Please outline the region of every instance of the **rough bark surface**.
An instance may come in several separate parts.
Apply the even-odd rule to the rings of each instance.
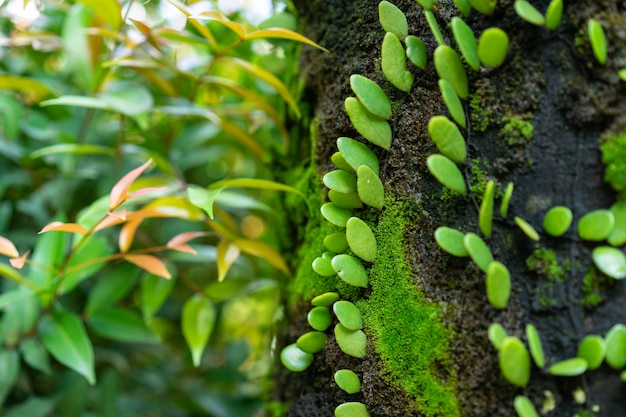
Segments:
[[[454,335],[449,347],[450,364],[430,371],[453,383],[461,416],[512,416],[514,395],[526,394],[539,409],[553,397],[552,416],[590,415],[615,416],[626,415],[626,385],[620,381],[619,373],[605,365],[580,377],[561,378],[533,367],[531,381],[526,389],[515,389],[500,376],[497,353],[486,337],[489,323],[501,322],[509,333],[524,339],[524,326],[530,322],[538,327],[549,364],[575,356],[578,343],[586,334],[603,334],[616,323],[626,323],[626,287],[622,281],[598,278],[593,289],[601,301],[594,306],[583,302],[586,292],[583,278],[590,269],[592,244],[580,240],[576,235],[575,222],[588,211],[612,206],[617,196],[603,180],[604,170],[597,142],[603,133],[622,130],[626,121],[626,84],[618,79],[616,68],[626,68],[626,2],[613,0],[566,1],[563,24],[554,32],[525,23],[514,13],[512,0],[499,2],[494,17],[483,17],[474,11],[467,21],[477,34],[489,26],[499,26],[509,34],[511,45],[505,65],[495,70],[469,71],[472,97],[466,105],[472,126],[465,132],[469,151],[467,173],[473,183],[493,177],[503,189],[509,181],[516,185],[507,219],[496,220],[489,245],[495,257],[510,269],[514,289],[507,310],[496,310],[486,300],[484,274],[469,260],[448,255],[435,244],[432,232],[443,224],[466,232],[478,230],[476,219],[480,193],[463,198],[448,195],[426,169],[426,157],[437,150],[426,132],[429,117],[447,112],[440,96],[432,60],[425,72],[410,66],[416,77],[410,94],[399,92],[385,80],[380,67],[380,47],[384,33],[378,22],[377,0],[295,0],[295,5],[305,26],[305,34],[330,50],[327,54],[305,47],[300,64],[306,85],[304,99],[314,104],[315,130],[315,163],[319,177],[333,168],[330,159],[338,136],[359,138],[343,108],[343,100],[351,95],[349,75],[359,73],[380,84],[394,103],[393,142],[390,151],[375,150],[381,161],[381,176],[388,193],[401,200],[416,220],[404,229],[406,260],[411,267],[414,286],[426,299],[440,307],[444,324]],[[364,401],[373,417],[439,415],[419,407],[415,399],[396,383],[377,354],[375,339],[370,337],[367,356],[363,361],[345,356],[331,338],[308,371],[300,374],[280,372],[275,399],[289,403],[288,416],[331,416],[336,405],[346,401]],[[574,227],[562,238],[549,238],[546,234],[538,244],[528,239],[512,221],[514,215],[521,216],[540,230],[544,213],[554,205],[567,205],[574,212]],[[411,0],[394,0],[409,20],[409,32],[424,40],[431,58],[436,45],[418,4]],[[598,19],[606,30],[610,57],[606,67],[594,61],[584,29],[588,18]],[[363,389],[359,395],[346,395],[332,381],[332,373],[341,368],[360,369]],[[308,329],[306,315],[309,298],[289,307],[290,326],[283,340],[292,341]],[[529,268],[526,261],[539,248],[554,250],[562,280],[540,267]],[[502,133],[511,119],[529,121],[534,128],[530,141]],[[437,14],[448,43],[455,45],[445,26],[457,12],[451,1],[441,1]],[[576,402],[572,393],[579,387],[586,393],[586,402]],[[535,7],[544,12],[549,1],[534,1]],[[367,298],[367,290],[356,295]]]

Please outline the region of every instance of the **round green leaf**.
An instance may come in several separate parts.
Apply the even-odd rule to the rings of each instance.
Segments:
[[[505,191],[505,194],[502,201],[500,209],[500,214],[503,218],[507,218],[508,210],[510,202],[513,192],[514,188],[514,184],[511,182],[509,182]]]
[[[626,82],[626,68],[623,68],[619,70],[618,73],[619,76],[622,81]]]
[[[293,372],[301,372],[307,369],[311,364],[313,360],[313,354],[305,352],[298,348],[295,343],[294,343],[287,346],[282,350],[280,355],[281,361],[285,367],[289,370]]]
[[[348,248],[348,242],[347,244],[346,234],[343,232],[336,232],[328,235],[324,238],[323,243],[326,248],[330,251],[336,253],[341,253],[345,252]]]
[[[612,211],[601,209],[592,211],[584,215],[578,222],[578,232],[581,239],[592,241],[601,241],[607,239],[613,229],[615,221]]]
[[[530,377],[530,357],[526,348],[522,342],[516,337],[512,336],[508,336],[502,343],[499,353],[499,365],[505,379],[515,386],[522,387],[526,386]]]
[[[354,173],[356,172],[354,168],[350,166],[348,162],[345,159],[344,155],[340,152],[335,152],[331,157],[331,162],[339,169],[343,170],[347,172]]]
[[[188,299],[183,307],[181,325],[183,334],[192,354],[193,363],[197,368],[200,364],[201,358],[205,348],[212,333],[217,315],[213,303],[204,296],[197,294]]]
[[[324,333],[320,331],[311,331],[304,334],[297,339],[296,344],[298,348],[304,352],[311,353],[316,353],[322,350],[326,343],[328,336]]]
[[[376,83],[361,75],[355,74],[350,77],[350,84],[353,91],[363,106],[373,114],[384,119],[390,119],[392,114],[391,104],[388,98],[381,88]],[[392,4],[383,1],[382,3]]]
[[[594,54],[596,58],[600,64],[605,64],[607,57],[607,47],[606,38],[604,30],[597,20],[593,19],[589,19],[588,24],[588,35],[590,39],[592,49]]]
[[[379,18],[381,25],[385,31],[394,33],[399,39],[405,39],[408,35],[408,25],[406,17],[400,9],[393,4],[385,0],[383,0],[378,4],[379,12]]]
[[[343,390],[349,394],[355,394],[359,392],[361,388],[361,384],[359,378],[353,371],[347,369],[343,369],[335,372],[334,379],[337,384],[339,388]]]
[[[431,10],[432,8],[435,4],[437,0],[416,0],[418,4],[419,4],[426,10]]]
[[[525,0],[516,0],[514,4],[514,8],[516,12],[521,18],[530,23],[539,26],[543,26],[545,23],[545,19],[543,15],[531,4]]]
[[[387,32],[383,40],[381,52],[381,66],[383,73],[388,81],[397,88],[405,92],[409,92],[413,82],[413,76],[410,72],[406,70],[406,60],[405,51],[398,37],[391,32]]]
[[[374,262],[376,257],[377,247],[377,243],[374,234],[367,224],[357,217],[351,217],[346,224],[346,239],[351,250],[362,259],[368,262]]]
[[[436,228],[434,235],[437,244],[446,252],[454,256],[461,257],[470,256],[464,245],[464,234],[458,230],[444,226]]]
[[[550,366],[549,369],[550,374],[557,376],[577,376],[583,374],[587,369],[587,363],[585,359],[579,358],[578,357],[561,361]]]
[[[594,248],[592,254],[592,258],[595,264],[601,272],[615,279],[621,279],[626,278],[626,255],[624,255],[623,251],[617,248],[602,246]]]
[[[558,28],[561,22],[563,10],[563,0],[552,0],[547,9],[545,18],[546,20],[545,25],[547,29],[554,30]]]
[[[495,191],[495,184],[493,180],[489,180],[486,186],[479,212],[479,227],[481,231],[487,238],[491,237],[492,232],[493,214],[494,201]]]
[[[418,37],[413,35],[409,35],[405,40],[406,46],[406,54],[410,61],[415,65],[423,70],[425,70],[427,66],[427,52],[426,47],[423,41]]]
[[[356,192],[356,177],[348,172],[339,169],[331,171],[325,174],[322,179],[324,184],[330,189],[342,193],[351,193]]]
[[[577,356],[586,360],[587,364],[587,369],[594,370],[600,366],[605,358],[606,346],[605,340],[601,337],[597,335],[588,335],[580,342],[577,352]]]
[[[328,196],[331,202],[336,206],[343,209],[362,208],[363,204],[357,192],[347,193],[342,193],[335,190],[328,190]]]
[[[613,215],[614,219],[614,224],[613,228],[611,232],[607,238],[608,243],[613,246],[623,246],[626,242],[626,201],[622,201],[616,203],[611,206],[610,210]]]
[[[460,17],[453,17],[451,21],[451,27],[454,38],[460,50],[463,57],[469,66],[476,71],[478,71],[480,66],[477,50],[477,42],[473,31]]]
[[[352,124],[357,131],[361,135],[370,142],[387,150],[390,148],[392,137],[391,127],[386,120],[375,115],[368,111],[358,99],[353,97],[348,97],[345,101],[345,107]]]
[[[543,221],[543,228],[546,233],[556,237],[560,236],[567,232],[572,222],[573,214],[569,208],[562,206],[554,206],[546,214]]]
[[[464,128],[466,127],[466,118],[462,103],[456,93],[452,87],[446,80],[440,79],[438,83],[441,94],[445,104],[451,116],[458,125]]]
[[[477,265],[480,270],[486,273],[489,266],[494,260],[490,250],[481,237],[474,233],[470,232],[470,233],[465,234],[463,241],[466,249],[474,263]]]
[[[495,9],[496,4],[496,0],[469,0],[470,5],[480,13],[487,15],[492,15]]]
[[[481,35],[478,42],[478,57],[483,64],[493,68],[497,68],[503,63],[506,56],[509,44],[509,39],[507,34],[499,28],[492,27],[485,30]]]
[[[341,227],[345,227],[348,219],[352,217],[351,213],[348,209],[342,208],[332,203],[326,203],[321,206],[320,210],[324,218],[334,225]]]
[[[333,306],[333,311],[337,317],[341,324],[349,330],[358,330],[363,328],[362,316],[360,310],[352,302],[346,301],[341,300],[334,303]]]
[[[326,307],[318,306],[310,310],[307,315],[307,320],[310,326],[314,329],[322,332],[326,330],[330,326],[332,319],[329,309]]]
[[[458,128],[457,125],[444,116],[434,116],[429,120],[428,127],[429,133],[435,144],[441,153],[453,161],[460,163],[464,163],[466,160],[466,147],[465,140]]]
[[[439,154],[432,154],[427,159],[427,166],[431,174],[444,186],[462,195],[466,195],[466,189],[464,177],[458,167],[448,158]]]
[[[617,370],[623,369],[626,364],[626,326],[620,323],[615,325],[610,329],[605,338],[606,344],[605,360],[608,365]]]
[[[335,326],[334,331],[336,341],[339,347],[345,354],[358,358],[364,358],[366,354],[367,338],[363,331],[359,330],[350,330],[348,329],[340,323]]]
[[[454,0],[454,3],[459,10],[463,15],[466,18],[470,16],[471,10],[471,6],[468,0]]]
[[[334,412],[334,417],[371,417],[365,405],[359,402],[347,402],[337,406]],[[425,1],[423,0],[417,0],[420,1]]]
[[[514,403],[514,407],[519,417],[540,417],[531,401],[525,396],[519,395],[515,397]]]
[[[311,304],[316,307],[328,307],[338,300],[339,300],[339,296],[337,292],[327,292],[313,298]]]
[[[535,326],[531,324],[526,324],[526,335],[528,343],[530,349],[530,353],[537,367],[542,368],[545,366],[545,357],[543,349],[541,340],[538,332]]]
[[[357,193],[360,200],[365,204],[380,210],[383,206],[384,202],[384,187],[378,175],[367,165],[361,165],[357,171]]]
[[[366,288],[368,284],[368,277],[365,268],[358,258],[344,254],[334,256],[331,263],[340,278],[349,285]]]
[[[348,137],[339,137],[336,142],[338,148],[345,160],[355,172],[360,166],[365,165],[369,167],[377,176],[379,173],[379,161],[375,154],[364,144]]]
[[[503,342],[508,336],[506,331],[503,326],[499,323],[495,322],[490,325],[488,329],[488,337],[490,341],[496,350],[500,350]]]
[[[530,238],[530,239],[535,241],[539,241],[540,239],[538,232],[535,230],[533,226],[519,216],[515,216],[514,218],[515,222],[525,235]]]
[[[335,275],[335,272],[331,265],[330,261],[322,257],[316,257],[312,263],[312,269],[318,274],[326,277]]]
[[[453,88],[459,97],[467,100],[468,94],[468,78],[460,58],[456,52],[450,46],[444,45],[439,45],[434,52],[434,62],[437,73],[439,77],[447,81]]]
[[[487,269],[486,285],[487,293],[487,297],[490,304],[496,308],[502,309],[506,308],[509,300],[511,288],[510,274],[505,265],[497,261],[493,261],[489,265]]]

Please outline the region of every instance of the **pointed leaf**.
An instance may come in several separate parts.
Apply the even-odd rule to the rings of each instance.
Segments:
[[[13,258],[10,259],[9,262],[11,266],[17,269],[22,269],[30,252],[30,250],[29,250],[19,257]]]
[[[128,192],[132,184],[152,163],[152,159],[149,159],[148,161],[139,167],[132,170],[123,177],[115,184],[110,193],[110,201],[109,208],[112,210],[116,208],[126,200]]]
[[[17,249],[13,243],[8,239],[2,236],[0,236],[0,254],[10,257],[19,257],[19,253]]]
[[[39,233],[40,234],[51,231],[56,231],[74,233],[85,235],[88,233],[87,229],[81,225],[76,223],[65,223],[57,221],[54,221],[45,226]]]
[[[216,316],[215,308],[210,300],[199,295],[195,295],[187,301],[183,307],[181,327],[183,334],[191,351],[193,363],[196,367],[200,365],[202,355],[211,335],[215,324]]]
[[[263,242],[244,239],[237,239],[232,242],[244,252],[264,259],[272,265],[288,275],[292,275],[282,255],[269,245]]]
[[[18,353],[14,350],[0,349],[0,405],[2,405],[16,382],[20,367],[20,362]]]
[[[95,285],[89,292],[87,303],[85,309],[85,315],[90,316],[100,310],[111,307],[120,300],[128,295],[137,282],[140,271],[131,265],[124,263],[118,265],[104,276],[99,279]]]
[[[175,279],[167,280],[152,274],[148,274],[143,277],[140,288],[141,296],[141,307],[145,322],[149,322],[165,301],[173,289],[175,284]]]
[[[121,342],[144,343],[153,343],[158,342],[156,338],[145,325],[143,320],[136,312],[126,309],[114,307],[102,309],[97,311],[87,319],[86,323],[94,332],[103,337]]]
[[[272,38],[293,40],[310,45],[321,50],[325,52],[329,52],[327,49],[319,45],[306,37],[301,35],[296,32],[283,28],[270,28],[252,32],[245,35],[245,40],[258,39],[270,39]]]
[[[135,254],[128,254],[124,256],[124,259],[151,273],[167,279],[171,279],[171,275],[167,269],[165,265],[160,259],[156,257],[151,255]]]
[[[218,271],[218,282],[222,282],[228,272],[230,268],[236,260],[240,255],[241,251],[239,247],[238,247],[230,241],[226,240],[221,240],[218,244],[216,250],[217,263]]]
[[[25,362],[31,367],[40,371],[49,376],[52,375],[52,372],[49,355],[44,346],[39,339],[27,339],[20,343],[20,351]]]
[[[121,229],[119,234],[118,241],[120,252],[127,252],[130,248],[134,240],[135,235],[137,230],[143,219],[138,219],[136,220],[130,221],[124,224]]]
[[[0,74],[0,90],[15,90],[22,93],[31,94],[38,97],[42,97],[52,93],[50,87],[49,87],[38,80],[31,78],[5,74]]]

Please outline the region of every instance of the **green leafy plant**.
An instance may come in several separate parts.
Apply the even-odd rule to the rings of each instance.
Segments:
[[[361,313],[357,307],[352,303],[348,301],[341,300],[333,303],[333,311],[339,321],[346,329],[351,330],[359,330],[363,328],[363,323]]]
[[[614,217],[611,211],[603,209],[599,209],[586,213],[578,222],[578,233],[581,239],[592,241],[601,241],[607,239],[613,229],[614,223]]]
[[[359,134],[372,143],[385,149],[389,149],[392,137],[391,129],[388,122],[384,119],[377,116],[369,112],[357,98],[350,97],[345,100],[345,108],[353,125]]]
[[[466,100],[468,96],[468,82],[467,75],[458,54],[450,46],[444,45],[439,45],[434,52],[434,62],[437,73],[440,78],[446,80],[453,88],[459,97]]]
[[[496,5],[496,0],[468,0],[471,6],[479,12],[486,15],[491,15],[494,13]]]
[[[490,304],[496,308],[503,309],[507,307],[510,295],[511,285],[510,274],[506,266],[499,262],[494,261],[489,264],[486,273],[486,283],[487,297]]]
[[[451,29],[455,40],[461,52],[463,57],[467,63],[473,70],[478,71],[480,67],[480,63],[478,55],[478,48],[476,38],[470,27],[459,17],[453,17],[451,21]]]
[[[572,223],[573,215],[569,208],[562,206],[554,206],[546,214],[543,221],[543,228],[546,233],[556,237],[561,236],[566,233]]]
[[[583,374],[587,369],[587,363],[585,359],[577,357],[578,358],[574,358],[568,359],[555,363],[549,367],[550,374],[557,376],[575,376]]]
[[[540,237],[538,233],[534,227],[532,225],[522,218],[518,216],[515,216],[514,219],[515,222],[518,226],[524,233],[529,238],[534,241],[539,241]]]
[[[546,12],[545,19],[545,25],[547,29],[554,30],[558,28],[560,24],[562,19],[563,9],[563,0],[552,0],[549,5]]]
[[[463,241],[464,245],[472,260],[478,267],[482,271],[486,273],[490,265],[494,260],[489,248],[482,238],[473,232],[470,232],[465,234]]]
[[[387,31],[383,40],[381,55],[381,66],[383,73],[388,81],[397,88],[406,92],[410,91],[413,81],[413,74],[406,70],[406,55],[404,48],[396,35]]]
[[[496,350],[500,350],[504,341],[508,335],[504,328],[501,324],[496,322],[491,324],[488,328],[488,338]]]
[[[427,157],[427,166],[431,174],[444,186],[462,195],[466,195],[466,189],[465,180],[460,170],[450,159],[443,155],[438,154],[434,154]]]
[[[386,32],[390,32],[396,35],[398,39],[405,39],[408,35],[408,25],[406,17],[403,12],[392,3],[383,0],[378,4],[379,12],[379,19],[381,25]]]
[[[514,4],[514,8],[516,12],[521,18],[530,23],[539,26],[543,26],[546,22],[545,18],[532,4],[525,0],[516,0]]]
[[[515,397],[514,403],[514,407],[519,417],[540,417],[531,401],[525,396],[519,395]]]
[[[503,376],[512,384],[519,387],[525,387],[528,383],[530,376],[530,357],[526,348],[522,342],[516,336],[509,336],[503,340],[499,352],[499,363]]]
[[[624,352],[626,348],[626,326],[620,323],[613,326],[607,333],[605,337],[606,345],[605,359],[607,364],[614,369],[619,370],[626,366],[626,356]]]
[[[406,50],[406,54],[410,61],[415,65],[423,70],[425,70],[427,66],[427,52],[426,47],[423,41],[419,37],[412,35],[406,37],[405,41],[407,49]]]
[[[340,323],[335,326],[334,333],[336,341],[340,349],[347,355],[363,359],[366,355],[367,339],[362,330],[350,330]]]
[[[469,256],[469,253],[465,247],[464,242],[464,234],[458,230],[444,226],[440,226],[435,231],[434,236],[437,243],[443,250],[452,255],[459,257],[464,257]]]
[[[592,258],[594,263],[598,268],[601,271],[605,274],[615,279],[622,279],[626,278],[626,257],[622,250],[616,248],[603,246],[595,247],[592,253]]]
[[[440,79],[438,83],[441,94],[445,104],[453,119],[460,127],[466,128],[466,118],[462,103],[456,93],[452,87],[446,80]]]
[[[606,36],[604,30],[598,21],[594,19],[589,19],[587,27],[587,31],[591,44],[594,55],[599,63],[603,65],[606,63],[607,57],[607,45]]]
[[[461,163],[465,162],[467,153],[465,141],[457,126],[445,116],[434,116],[429,120],[428,131],[436,146],[443,155],[456,162]]]
[[[495,183],[493,180],[489,180],[485,188],[485,192],[480,206],[478,223],[481,231],[485,236],[485,237],[490,238],[492,233],[493,217],[493,210],[495,194]]]
[[[530,353],[537,367],[542,368],[545,366],[545,357],[541,339],[537,330],[535,326],[531,324],[526,324],[526,335],[528,343],[530,349]]]
[[[355,394],[359,392],[361,388],[361,384],[359,378],[353,371],[347,369],[343,369],[335,372],[334,379],[338,386],[349,394]]]
[[[369,417],[370,414],[365,405],[359,402],[347,402],[337,406],[334,412],[335,417]]]
[[[386,119],[390,119],[392,114],[391,104],[388,98],[382,89],[377,84],[363,76],[355,74],[350,77],[350,84],[353,91],[356,95],[358,99],[368,111],[377,116]],[[340,152],[344,152],[339,147]]]
[[[351,217],[346,224],[346,236],[348,244],[353,253],[367,262],[374,262],[376,257],[377,248],[376,239],[372,231],[367,224],[357,217]]]
[[[584,359],[587,363],[587,370],[595,370],[601,365],[605,358],[606,346],[605,340],[601,337],[596,335],[588,335],[581,341],[578,347],[577,354],[578,357]]]
[[[480,60],[483,64],[493,68],[499,67],[505,60],[509,44],[509,39],[507,34],[502,30],[498,28],[488,28],[479,36],[477,53]]]
[[[511,181],[507,186],[505,190],[504,196],[501,203],[500,212],[501,217],[505,218],[507,217],[509,205],[511,200],[514,189],[514,185]]]

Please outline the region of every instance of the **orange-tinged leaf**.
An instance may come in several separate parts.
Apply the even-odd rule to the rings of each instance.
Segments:
[[[226,275],[232,265],[240,255],[241,249],[232,242],[228,240],[221,240],[217,246],[216,253],[218,272],[218,282],[222,282]]]
[[[191,254],[192,255],[196,255],[197,251],[187,244],[181,244],[174,246],[170,247],[170,249],[185,253]]]
[[[137,28],[143,35],[147,36],[151,36],[152,32],[151,28],[144,23],[135,19],[131,18],[128,19],[137,27]]]
[[[32,78],[2,74],[0,77],[0,90],[11,89],[9,90],[14,90],[39,97],[43,97],[52,94],[51,90],[48,86],[37,80]]]
[[[325,52],[330,52],[325,48],[312,41],[306,37],[288,29],[282,28],[267,28],[269,29],[260,30],[249,33],[244,36],[246,40],[254,39],[267,38],[277,38],[284,39],[293,40],[313,46]]]
[[[79,224],[75,223],[65,223],[58,221],[54,221],[45,226],[39,233],[40,234],[47,232],[53,231],[75,233],[85,235],[88,233],[87,229],[83,226]]]
[[[149,188],[145,188],[139,189],[129,194],[129,199],[139,197],[150,194],[154,192],[166,190],[168,188],[166,187],[147,187]]]
[[[217,48],[217,43],[214,36],[212,34],[209,29],[200,22],[194,19],[189,19],[191,14],[184,4],[177,0],[166,0],[171,4],[183,13],[188,19],[191,24],[197,29],[199,33],[203,35],[209,43],[212,48]]]
[[[21,256],[9,259],[9,262],[11,266],[17,269],[22,269],[26,261],[27,257],[30,253],[30,250],[29,250],[22,255]]]
[[[202,210],[190,203],[189,200],[180,196],[167,196],[165,197],[157,198],[143,207],[143,209],[152,209],[165,214],[180,218],[198,221],[206,218],[202,211]]]
[[[185,232],[177,235],[172,238],[167,242],[166,246],[170,248],[174,248],[175,247],[186,243],[194,239],[208,235],[208,232],[192,231],[190,232]]]
[[[205,20],[209,20],[216,21],[224,25],[234,32],[238,37],[242,40],[246,38],[246,31],[244,27],[240,24],[236,22],[230,20],[225,16],[221,13],[217,11],[205,11],[198,14],[189,17],[190,19]]]
[[[139,167],[134,169],[129,172],[116,183],[113,187],[110,193],[110,208],[113,209],[117,207],[130,197],[127,194],[129,189],[134,181],[152,164],[152,159],[149,159],[148,161]]]
[[[167,269],[165,265],[160,259],[156,257],[151,255],[139,254],[128,254],[124,256],[124,259],[149,272],[153,274],[167,279],[171,279],[171,275]]]
[[[244,252],[256,256],[260,257],[268,261],[270,264],[289,275],[291,274],[289,269],[283,257],[274,248],[263,242],[244,239],[237,239],[232,242]]]
[[[122,227],[120,231],[118,240],[121,253],[122,252],[127,252],[130,248],[134,239],[137,229],[141,223],[143,219],[140,218],[126,223]]]
[[[17,249],[13,243],[8,239],[2,236],[0,236],[0,254],[10,257],[18,257],[19,253]]]

